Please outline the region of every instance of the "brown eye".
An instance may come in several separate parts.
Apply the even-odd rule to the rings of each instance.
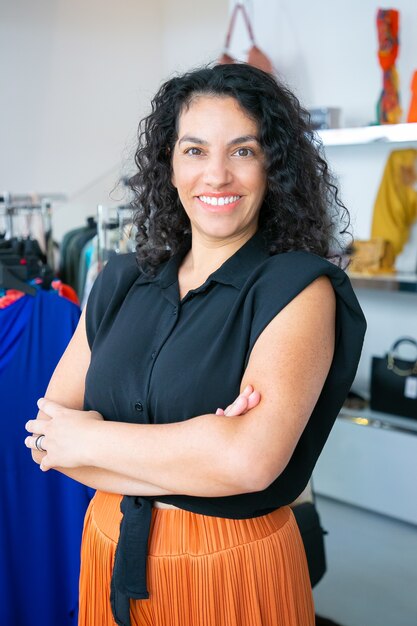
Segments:
[[[254,152],[249,148],[239,148],[235,153],[236,155],[240,157],[244,157],[253,156]]]
[[[193,156],[198,156],[202,153],[201,150],[195,147],[191,147],[185,151],[185,155],[186,154]]]

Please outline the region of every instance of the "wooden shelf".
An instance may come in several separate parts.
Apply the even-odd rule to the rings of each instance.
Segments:
[[[325,146],[371,145],[377,143],[398,143],[417,142],[417,123],[403,124],[380,125],[351,128],[342,128],[315,131]]]

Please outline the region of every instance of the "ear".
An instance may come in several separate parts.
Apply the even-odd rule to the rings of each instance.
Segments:
[[[167,154],[171,157],[171,182],[174,187],[177,188],[177,186],[175,180],[175,176],[173,168],[172,159],[171,149],[168,146],[166,150]]]

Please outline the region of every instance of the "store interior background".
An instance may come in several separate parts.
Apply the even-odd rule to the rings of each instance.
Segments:
[[[66,193],[68,201],[58,206],[54,214],[54,238],[60,240],[65,232],[84,223],[86,216],[94,214],[98,203],[110,206],[126,199],[116,182],[131,171],[138,120],[149,110],[149,101],[161,82],[173,73],[216,60],[222,50],[232,1],[164,0],[87,0],[3,0],[0,9],[0,73],[2,85],[1,118],[0,189],[20,193],[32,191]],[[377,61],[376,11],[381,5],[374,0],[351,0],[347,3],[324,0],[316,4],[303,0],[247,0],[246,6],[253,23],[257,44],[269,55],[279,73],[307,107],[333,106],[342,108],[342,126],[362,126],[375,121],[375,109],[383,77]],[[315,591],[318,610],[347,626],[412,626],[417,624],[417,567],[405,564],[405,559],[417,556],[417,527],[404,521],[352,509],[329,509],[329,501],[322,499],[322,510],[333,516],[333,523],[323,515],[323,524],[328,530],[329,570]],[[330,165],[339,177],[343,199],[351,213],[355,238],[369,238],[373,204],[387,157],[395,145],[329,147],[326,152]],[[382,355],[400,335],[416,336],[416,294],[393,294],[363,289],[357,294],[368,320],[368,332],[354,388],[360,391],[368,390],[371,355]],[[415,0],[401,0],[382,7],[400,10],[400,51],[397,63],[404,119],[409,106],[409,86],[413,71],[417,69],[417,5]],[[404,454],[400,443],[383,458],[371,439],[369,457],[352,458],[352,470],[371,476],[379,465],[389,466]],[[404,466],[405,483],[399,489],[374,475],[368,489],[384,491],[389,499],[397,491],[417,502],[415,478],[417,466]],[[239,20],[230,51],[243,61],[249,41]],[[417,269],[417,230],[415,226],[402,260],[403,266]],[[359,561],[343,571],[342,562],[357,554]],[[387,555],[385,561],[374,561],[374,551]],[[368,546],[358,547],[361,536]]]

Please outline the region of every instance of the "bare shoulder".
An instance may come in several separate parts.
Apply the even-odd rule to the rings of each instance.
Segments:
[[[310,339],[314,343],[314,333],[321,331],[331,335],[334,329],[336,308],[336,295],[330,279],[325,275],[321,275],[310,283],[295,296],[270,322],[258,339],[256,347],[260,340],[264,344],[266,335],[268,341],[274,337],[281,343],[289,340],[298,342],[301,338],[306,339],[310,334]]]
[[[299,309],[301,308],[301,302],[304,305],[310,305],[314,309],[316,305],[320,311],[323,312],[327,310],[331,312],[335,310],[336,302],[336,295],[331,281],[329,277],[325,275],[321,275],[305,287],[287,306],[289,306],[295,301],[295,307]],[[310,312],[315,312],[310,310]]]

